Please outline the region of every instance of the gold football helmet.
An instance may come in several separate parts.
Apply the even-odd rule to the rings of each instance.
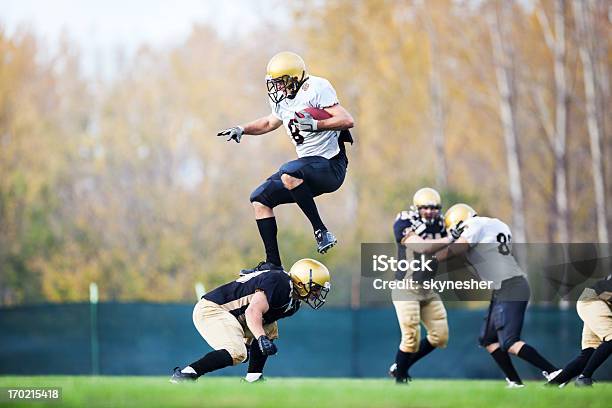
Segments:
[[[285,51],[277,54],[272,57],[267,65],[266,82],[269,97],[276,105],[286,98],[293,99],[301,86],[307,78],[306,66],[302,58],[293,52]]]
[[[426,187],[420,189],[414,194],[413,199],[413,205],[418,209],[423,206],[431,206],[437,209],[441,209],[441,198],[439,193],[435,189]]]
[[[464,222],[468,219],[472,217],[477,215],[476,211],[468,205],[463,203],[458,203],[449,208],[444,215],[445,225],[446,228],[449,229],[455,228],[460,222]]]
[[[291,267],[289,274],[293,283],[293,289],[297,296],[314,309],[318,309],[324,305],[326,296],[330,289],[330,274],[326,266],[319,262],[313,259],[306,258],[298,261]]]

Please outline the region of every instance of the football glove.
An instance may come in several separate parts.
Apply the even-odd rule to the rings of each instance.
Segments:
[[[235,126],[221,131],[217,133],[217,136],[219,136],[223,137],[228,136],[227,142],[228,141],[233,140],[237,143],[240,143],[244,130],[245,129],[240,126]]]
[[[312,117],[308,112],[300,112],[299,116],[296,112],[295,119],[295,125],[299,131],[312,132],[317,132],[317,120]]]
[[[418,212],[415,208],[411,206],[409,213],[408,213],[412,231],[419,236],[423,237],[425,235],[426,225],[422,220]]]
[[[463,223],[463,221],[460,221],[455,227],[450,229],[449,233],[451,236],[451,243],[455,242],[461,235],[465,229],[466,226]]]
[[[603,300],[608,302],[612,301],[612,279],[604,279],[597,282],[593,285],[593,289],[594,289],[598,297]]]
[[[265,335],[263,335],[258,338],[258,344],[261,351],[264,356],[268,356],[273,355],[277,353],[277,346]]]

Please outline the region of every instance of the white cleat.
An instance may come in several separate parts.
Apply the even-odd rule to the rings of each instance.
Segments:
[[[525,387],[525,385],[521,383],[509,380],[510,379],[506,378],[506,382],[507,382],[506,388],[510,389],[517,388],[521,388]]]
[[[398,364],[394,363],[389,367],[389,369],[388,373],[390,377],[395,378],[396,378],[397,374],[397,365]]]
[[[549,373],[546,371],[542,371],[542,374],[546,379],[549,382],[556,378],[563,370],[561,369],[559,369],[551,373]]]

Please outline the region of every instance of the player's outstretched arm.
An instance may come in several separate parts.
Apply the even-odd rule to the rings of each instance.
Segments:
[[[272,114],[266,116],[255,120],[246,124],[242,125],[244,130],[244,134],[253,135],[259,135],[267,133],[272,131],[276,129],[282,125],[282,121]]]
[[[317,130],[342,130],[349,129],[355,126],[354,120],[350,113],[343,107],[339,103],[330,107],[324,108],[332,117],[327,119],[317,121]]]
[[[430,239],[425,240],[414,232],[410,232],[402,239],[401,243],[416,252],[427,254],[431,254],[436,252],[442,249],[447,246],[452,242],[450,238]]]
[[[454,241],[452,245],[449,245],[440,250],[435,253],[435,256],[438,261],[443,261],[451,258],[457,256],[461,255],[468,251],[470,247],[469,243],[464,237],[460,237]]]
[[[256,135],[267,133],[278,128],[283,122],[271,113],[270,115],[263,117],[243,125],[235,126],[221,131],[217,133],[217,136],[227,137],[227,141],[233,140],[237,143],[240,143],[243,134]]]

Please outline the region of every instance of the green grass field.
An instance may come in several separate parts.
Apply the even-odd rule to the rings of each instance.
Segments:
[[[273,378],[263,383],[249,384],[241,383],[238,378],[218,377],[203,378],[194,384],[170,384],[167,377],[75,377],[59,376],[37,377],[6,377],[0,377],[0,387],[62,387],[62,401],[58,403],[33,402],[27,403],[2,400],[0,405],[8,406],[127,407],[279,407],[287,408],[300,407],[318,408],[323,407],[467,407],[474,408],[507,407],[609,407],[612,400],[612,383],[597,383],[593,389],[577,389],[571,384],[563,389],[544,388],[541,382],[530,382],[524,389],[504,389],[504,381],[448,380],[417,380],[406,386],[397,386],[391,380],[367,379],[339,379]]]

